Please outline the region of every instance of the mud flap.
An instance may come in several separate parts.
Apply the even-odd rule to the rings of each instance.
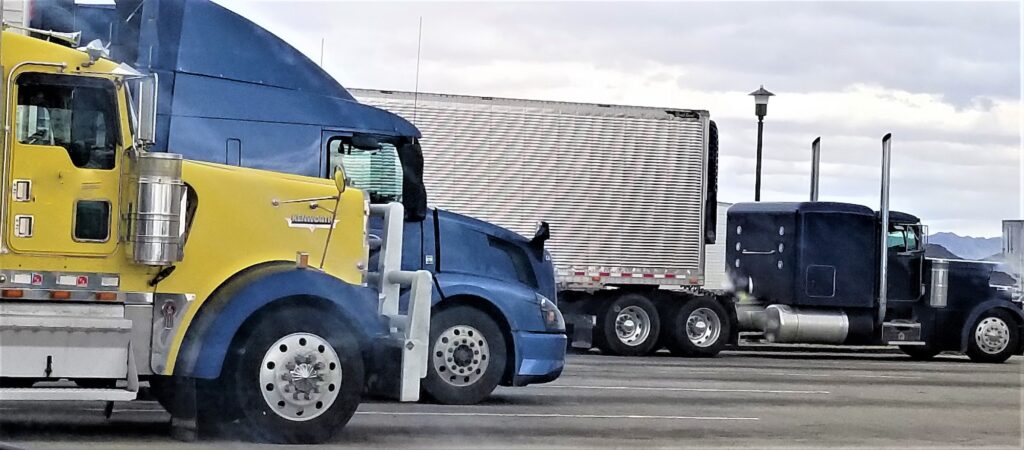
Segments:
[[[572,348],[583,349],[589,349],[593,347],[593,342],[594,330],[596,327],[596,316],[587,314],[571,314],[565,316],[566,328],[567,334],[570,339]]]

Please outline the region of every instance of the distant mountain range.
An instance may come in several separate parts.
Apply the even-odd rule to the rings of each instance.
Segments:
[[[932,243],[928,243],[925,249],[926,256],[930,258],[947,259],[962,259],[957,255],[951,252],[947,249],[941,245]]]
[[[941,232],[929,236],[929,244],[941,246],[945,250],[961,258],[971,260],[984,260],[995,256],[1001,253],[1002,249],[1002,239],[997,237],[989,238],[981,238],[966,236],[960,236],[954,233],[945,232]]]
[[[929,237],[929,242],[925,248],[926,256],[930,258],[949,259],[959,259],[980,260],[1004,263],[1004,265],[996,266],[996,270],[992,274],[990,282],[994,285],[1009,286],[1016,284],[1016,280],[1006,272],[1010,270],[1005,264],[1005,259],[1001,251],[1001,238],[984,238],[962,237],[952,233],[938,233]],[[996,240],[997,247],[994,252],[989,252],[988,256],[973,258],[963,257],[947,248],[943,245],[936,242],[936,235],[940,242],[952,243],[957,248],[964,249],[972,255],[984,254],[991,250],[991,240]]]

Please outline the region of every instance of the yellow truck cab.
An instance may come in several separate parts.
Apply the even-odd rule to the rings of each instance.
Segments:
[[[94,43],[82,50],[4,30],[0,50],[4,126],[0,190],[0,400],[81,400],[124,401],[136,399],[145,384],[171,413],[175,431],[186,437],[213,419],[245,427],[257,438],[274,442],[309,443],[325,441],[351,418],[365,389],[389,394],[403,401],[416,401],[425,371],[430,294],[429,273],[400,271],[402,205],[370,206],[365,193],[346,186],[341,168],[332,181],[184,160],[174,153],[148,153],[156,122],[156,79],[103,58],[102,44]],[[368,240],[366,225],[369,214],[382,214],[391,233]],[[410,307],[399,313],[398,287],[411,287]],[[369,268],[369,242],[383,246],[379,263]],[[66,44],[75,37],[32,29],[37,34]]]

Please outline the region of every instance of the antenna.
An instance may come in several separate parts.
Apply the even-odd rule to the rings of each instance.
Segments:
[[[320,55],[320,59],[319,64],[322,69],[323,67],[324,53],[325,39],[323,36],[321,39]]]
[[[414,90],[414,99],[412,123],[415,125],[417,112],[419,87],[418,89],[420,69],[422,34],[422,29],[423,19],[420,15],[419,20],[418,35],[416,64]]]

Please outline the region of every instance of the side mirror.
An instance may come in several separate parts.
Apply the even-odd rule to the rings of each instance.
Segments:
[[[139,79],[139,91],[137,94],[139,122],[137,139],[144,144],[151,144],[155,142],[156,136],[156,128],[158,92],[158,79],[156,73],[149,76]]]
[[[346,175],[344,169],[342,165],[337,165],[334,170],[333,179],[335,183],[337,189],[339,193],[345,192],[347,186],[347,182]]]
[[[550,238],[550,228],[549,224],[545,221],[540,221],[537,225],[534,236],[530,241],[531,245],[538,246],[542,247],[545,242]]]

